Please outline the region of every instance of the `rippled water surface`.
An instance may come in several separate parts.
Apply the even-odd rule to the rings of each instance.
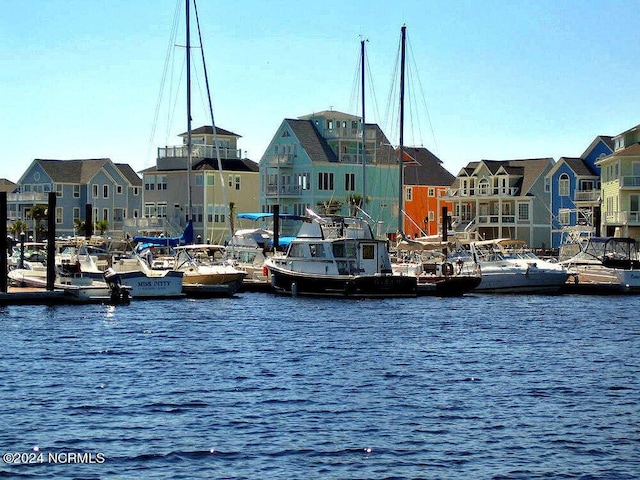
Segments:
[[[132,302],[129,306],[0,307],[0,452],[33,454],[28,465],[0,463],[0,478],[167,478],[302,479],[463,478],[527,478],[640,479],[640,297],[532,296],[472,296],[451,299],[425,298],[363,301],[289,298],[248,292],[231,299]],[[70,463],[70,453],[93,455],[80,458],[83,463]]]

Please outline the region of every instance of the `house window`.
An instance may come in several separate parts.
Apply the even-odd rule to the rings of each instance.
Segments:
[[[431,222],[435,220],[435,212],[433,211],[429,211],[428,214],[428,221]]]
[[[229,188],[233,187],[233,177],[232,175],[228,175],[228,186]]]
[[[158,217],[166,218],[167,216],[167,203],[165,202],[161,202],[157,204],[156,215]]]
[[[167,190],[167,176],[165,175],[158,175],[157,178],[157,189],[160,190]]]
[[[566,174],[562,174],[559,178],[559,195],[562,196],[569,196],[570,183],[569,176]]]
[[[107,209],[103,209],[103,213],[102,220],[109,220],[109,210]]]
[[[206,178],[206,185],[209,186],[214,186],[215,184],[215,175],[207,175]]]
[[[490,186],[489,187],[489,182],[486,178],[482,178],[478,184],[478,194],[481,195],[485,195],[489,194]]]
[[[80,185],[73,185],[73,198],[80,198]]]
[[[56,207],[55,216],[55,223],[58,224],[62,224],[63,222],[63,207]]]
[[[107,199],[108,197],[109,199],[109,185],[103,185],[103,198]]]
[[[435,189],[433,187],[429,187],[428,190],[428,197],[434,197],[435,195]]]
[[[57,184],[55,185],[56,197],[62,197],[63,195],[63,185],[59,184]]]
[[[195,175],[195,185],[198,186],[203,186],[203,180],[204,182],[203,176],[204,175],[200,173]]]
[[[73,217],[74,223],[80,220],[80,208],[78,207],[73,207]]]
[[[413,197],[413,191],[412,187],[406,187],[405,192],[405,201],[412,201]]]
[[[236,176],[235,179],[235,190],[239,191],[241,188],[241,178],[240,176]]]
[[[632,220],[637,222],[640,218],[640,195],[633,194],[629,196],[630,206],[629,210],[630,212],[630,216]]]
[[[562,226],[570,225],[571,221],[571,211],[568,209],[560,209],[558,213],[558,221]]]
[[[115,208],[114,211],[114,221],[119,222],[123,221],[123,220],[125,216],[124,209],[120,208]]]
[[[144,189],[147,191],[155,190],[155,175],[147,175],[149,176],[145,176],[145,182]]]
[[[521,221],[529,221],[529,203],[524,203],[524,202],[518,204],[518,220]]]
[[[155,214],[155,204],[153,203],[145,203],[144,210],[145,211],[144,216],[147,217],[153,217]]]
[[[98,198],[98,194],[99,188],[97,184],[93,184],[92,187],[92,194],[93,198]]]
[[[549,178],[545,178],[544,181],[544,192],[549,193],[551,190],[551,179]]]
[[[139,187],[134,187],[133,190],[133,194],[136,196],[140,195],[139,194],[139,189],[140,191]]]
[[[116,188],[116,193],[120,195],[121,194],[123,193],[123,187],[121,185],[117,185]]]
[[[318,172],[318,190],[334,190],[334,174],[327,172]]]
[[[346,173],[345,176],[345,190],[348,191],[355,191],[355,174],[353,173]]]

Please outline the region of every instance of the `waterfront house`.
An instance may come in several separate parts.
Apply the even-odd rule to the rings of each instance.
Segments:
[[[591,227],[599,226],[600,218],[600,167],[595,163],[613,152],[612,136],[597,136],[580,157],[561,157],[546,176],[546,185],[551,195],[552,231],[552,244],[554,248],[559,246],[562,240],[564,231],[568,228],[581,225]]]
[[[509,238],[523,240],[534,248],[548,248],[551,242],[550,209],[550,193],[545,186],[545,177],[555,163],[552,158],[502,160],[485,160],[471,162],[459,172],[452,186],[442,199],[453,203],[452,222],[457,234],[484,239]]]
[[[37,227],[30,214],[32,208],[37,205],[48,206],[48,192],[56,192],[56,203],[55,220],[57,236],[68,236],[84,233],[76,231],[77,224],[86,222],[86,205],[91,205],[91,214],[93,222],[105,219],[108,223],[108,234],[113,237],[122,236],[125,218],[139,216],[141,212],[141,179],[129,165],[113,163],[109,158],[94,159],[55,160],[47,159],[35,159],[19,179],[17,189],[8,195],[8,215],[10,221],[23,220],[30,226],[30,235],[35,237],[34,232]]]
[[[279,205],[280,213],[305,214],[308,208],[325,214],[336,213],[345,215],[352,213],[358,205],[378,224],[377,234],[391,234],[397,231],[399,210],[399,156],[377,124],[365,124],[364,143],[361,117],[331,110],[282,121],[260,161],[261,191],[261,207],[263,212],[272,212],[274,205]]]
[[[422,147],[404,147],[404,209],[405,213],[404,224],[404,233],[412,237],[441,234],[442,220],[442,208],[446,207],[449,214],[452,210],[452,202],[441,200],[453,183],[456,177],[444,168],[441,160],[426,148]]]
[[[182,145],[158,148],[156,165],[142,171],[144,188],[143,199],[144,210],[142,218],[127,225],[130,230],[164,233],[170,235],[179,234],[184,228],[189,217],[193,219],[194,235],[204,241],[208,239],[213,242],[221,243],[230,238],[230,214],[251,211],[259,211],[259,167],[257,163],[243,157],[237,143],[239,135],[219,127],[203,126],[192,130],[191,169],[188,165],[187,133],[181,133]]]
[[[601,228],[603,235],[630,236],[640,241],[640,124],[612,138],[613,140],[613,153],[598,160],[597,165],[601,168],[602,200]]]

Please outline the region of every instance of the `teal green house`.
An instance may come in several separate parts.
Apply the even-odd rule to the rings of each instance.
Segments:
[[[283,120],[260,161],[261,193],[262,212],[272,212],[275,205],[279,205],[281,213],[304,215],[308,208],[319,214],[353,214],[359,205],[373,220],[372,226],[379,236],[394,234],[397,230],[399,206],[399,155],[377,124],[366,124],[364,130],[364,143],[361,117],[336,111],[324,111],[293,119]]]

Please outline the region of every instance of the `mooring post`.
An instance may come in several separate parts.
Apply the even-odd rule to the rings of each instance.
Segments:
[[[7,233],[7,192],[0,192],[0,251],[0,275],[0,293],[7,293],[8,282],[7,280],[8,264],[8,254],[9,256]]]
[[[56,278],[55,259],[56,248],[55,241],[55,222],[56,200],[56,192],[48,192],[47,231],[47,284],[46,288],[49,292],[54,290],[55,276]]]

